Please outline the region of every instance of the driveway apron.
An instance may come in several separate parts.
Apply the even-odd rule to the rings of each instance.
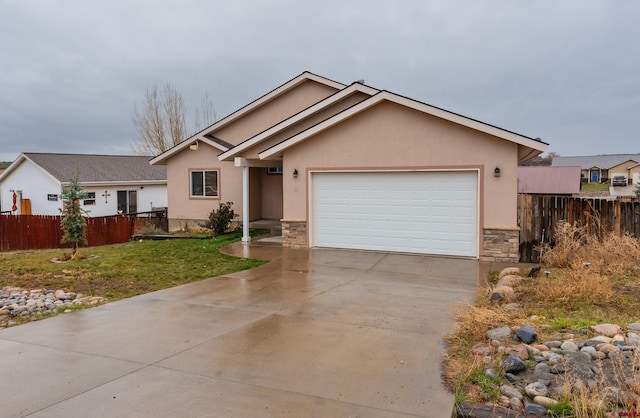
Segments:
[[[227,254],[272,260],[261,267],[156,292],[0,331],[1,417],[437,417],[451,417],[454,399],[441,382],[441,358],[445,349],[443,339],[454,327],[451,308],[459,301],[472,301],[482,268],[477,260],[327,249],[295,250],[257,241],[249,245],[238,243],[223,249]]]

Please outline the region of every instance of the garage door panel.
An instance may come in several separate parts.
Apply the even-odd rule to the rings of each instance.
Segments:
[[[473,171],[459,172],[382,172],[360,173],[313,173],[312,178],[312,222],[313,246],[452,255],[477,256],[477,173]]]

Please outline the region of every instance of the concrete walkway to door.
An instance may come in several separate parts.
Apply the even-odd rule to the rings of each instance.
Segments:
[[[454,326],[449,308],[457,301],[472,300],[483,264],[475,260],[339,250],[290,250],[258,241],[250,245],[234,244],[224,250],[231,254],[272,260],[258,268],[160,291],[0,331],[1,417],[401,417],[405,416],[449,417],[455,400],[441,384],[442,339]]]

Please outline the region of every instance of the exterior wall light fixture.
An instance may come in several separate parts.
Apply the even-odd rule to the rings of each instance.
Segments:
[[[501,172],[500,168],[496,166],[496,168],[494,170],[494,176],[496,177],[500,177],[501,173]]]
[[[296,169],[294,169],[293,173],[293,177],[296,178],[298,177],[298,170]]]

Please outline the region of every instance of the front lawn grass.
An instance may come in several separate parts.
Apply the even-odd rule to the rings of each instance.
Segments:
[[[105,297],[110,301],[126,298],[144,293],[162,289],[259,266],[266,261],[240,258],[225,255],[219,252],[219,248],[239,240],[242,235],[239,231],[214,238],[198,239],[184,239],[157,241],[151,240],[133,241],[128,243],[80,249],[81,258],[62,263],[50,262],[55,258],[64,258],[62,249],[8,252],[0,253],[0,287],[12,286],[30,289],[61,289],[65,291]],[[266,231],[252,231],[253,236]]]
[[[582,182],[581,187],[582,191],[608,191],[610,187],[610,185],[605,183],[606,184],[594,183],[590,183]]]

